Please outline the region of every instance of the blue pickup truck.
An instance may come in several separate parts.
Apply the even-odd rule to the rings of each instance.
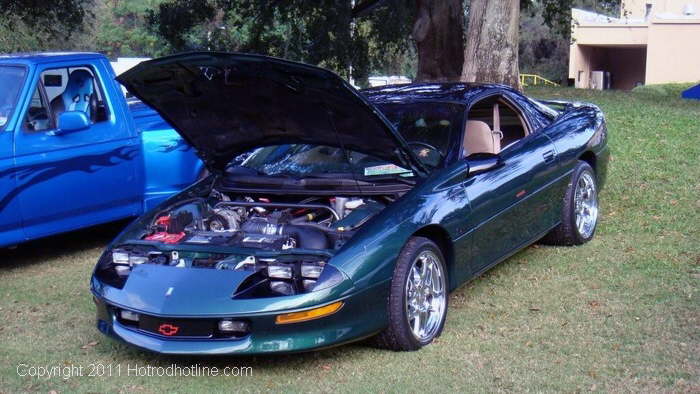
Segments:
[[[125,98],[108,59],[97,53],[44,53],[7,55],[0,56],[0,247],[114,220],[139,215],[197,179],[205,171],[194,150],[154,111],[139,101]]]

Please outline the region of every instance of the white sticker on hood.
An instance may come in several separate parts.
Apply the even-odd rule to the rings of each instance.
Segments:
[[[406,169],[393,164],[384,164],[386,165],[381,165],[369,167],[364,168],[364,175],[367,176],[380,175],[397,174],[401,174],[401,176],[413,176],[412,171]]]

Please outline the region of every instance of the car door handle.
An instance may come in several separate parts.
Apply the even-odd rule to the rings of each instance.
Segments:
[[[549,150],[543,153],[543,158],[545,163],[551,163],[556,157],[554,150]]]

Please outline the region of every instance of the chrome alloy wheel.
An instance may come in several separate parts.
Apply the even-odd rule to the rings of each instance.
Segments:
[[[405,287],[405,312],[412,333],[416,339],[422,342],[428,341],[434,337],[440,328],[445,315],[446,303],[446,276],[443,270],[443,266],[435,253],[429,250],[423,250],[412,263]]]
[[[598,205],[596,185],[591,172],[584,171],[580,176],[577,182],[574,195],[576,226],[577,230],[581,237],[586,238],[591,237],[596,226],[598,214]]]

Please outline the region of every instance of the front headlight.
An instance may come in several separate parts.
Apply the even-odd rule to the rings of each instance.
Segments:
[[[241,261],[226,261],[226,269],[245,270],[252,270],[257,271],[241,284],[235,293],[234,298],[244,298],[266,296],[285,296],[306,293],[331,287],[341,282],[345,277],[338,269],[329,264],[324,260],[300,260],[282,259],[278,260],[264,258],[258,259],[253,256],[249,256]]]
[[[270,289],[274,292],[284,295],[288,295],[313,290],[326,265],[326,261],[304,261],[295,263],[269,262],[266,268],[267,275],[270,280]]]
[[[122,277],[128,276],[131,270],[134,266],[146,263],[152,260],[157,263],[160,264],[164,263],[163,259],[167,259],[163,253],[158,251],[142,250],[135,248],[118,248],[111,251],[111,264],[118,275]]]
[[[112,256],[113,264],[122,265],[129,265],[129,253],[125,251],[118,250],[114,250],[113,252],[112,250]]]
[[[292,279],[293,275],[293,269],[292,265],[286,264],[274,263],[270,263],[267,267],[267,273],[268,277],[276,279]]]
[[[323,270],[325,265],[325,261],[320,261],[318,262],[302,262],[301,267],[301,277],[308,279],[314,279],[314,280],[319,278]]]

